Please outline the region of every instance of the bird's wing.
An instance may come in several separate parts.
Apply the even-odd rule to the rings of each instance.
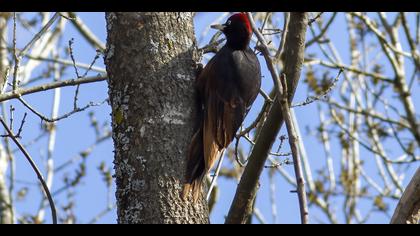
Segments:
[[[238,68],[237,71],[239,80],[241,96],[246,105],[247,109],[249,109],[259,93],[261,85],[261,70],[260,65],[258,59],[253,50],[248,47],[247,50],[241,51],[236,51],[232,53],[233,62],[235,67]]]
[[[207,171],[211,169],[218,156],[232,141],[244,118],[246,110],[246,106],[242,98],[237,84],[234,78],[238,73],[233,68],[232,56],[228,55],[224,56],[223,51],[211,59],[197,80],[197,88],[203,97],[204,105],[204,121],[203,138],[205,162]]]

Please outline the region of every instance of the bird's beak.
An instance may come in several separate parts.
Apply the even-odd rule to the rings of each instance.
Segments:
[[[221,31],[225,31],[224,30],[226,26],[227,25],[221,24],[217,24],[215,25],[211,25],[211,28],[216,29]]]

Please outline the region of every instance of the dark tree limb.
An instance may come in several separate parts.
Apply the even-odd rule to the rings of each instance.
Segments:
[[[391,224],[408,224],[406,223],[418,224],[420,220],[420,168],[417,168],[417,170],[403,194],[396,208],[391,220]]]

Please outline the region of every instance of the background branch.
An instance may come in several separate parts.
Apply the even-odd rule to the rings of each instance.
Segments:
[[[24,147],[17,139],[13,133],[9,128],[5,122],[2,117],[0,117],[0,121],[9,136],[18,147],[29,163],[36,174],[44,190],[46,196],[49,202],[49,203],[51,210],[53,224],[57,224],[57,216],[55,204],[52,197],[47,184],[46,183],[40,171],[31,157]]]

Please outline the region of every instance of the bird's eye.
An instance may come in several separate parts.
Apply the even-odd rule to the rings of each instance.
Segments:
[[[231,24],[231,20],[228,20],[226,23],[226,25],[230,25]]]

